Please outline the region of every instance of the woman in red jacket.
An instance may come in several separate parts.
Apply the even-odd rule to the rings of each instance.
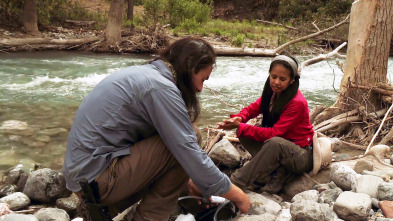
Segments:
[[[265,191],[271,193],[276,193],[280,191],[285,180],[293,174],[299,174],[312,170],[313,165],[312,148],[312,138],[314,133],[309,118],[309,110],[307,101],[300,91],[298,90],[300,74],[298,72],[298,63],[294,58],[283,55],[278,55],[272,60],[269,70],[269,76],[265,84],[261,97],[235,115],[230,115],[231,118],[217,124],[219,129],[232,129],[237,128],[237,135],[242,145],[249,151],[253,158],[241,168],[234,172],[231,177],[231,181],[244,189],[251,187],[255,190],[261,187],[260,191]],[[257,117],[259,114],[263,114],[262,127],[254,126],[245,123],[250,119]]]

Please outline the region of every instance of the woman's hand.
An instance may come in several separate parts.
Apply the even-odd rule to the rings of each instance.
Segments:
[[[217,129],[221,129],[230,130],[236,128],[238,128],[241,122],[242,122],[242,118],[240,117],[235,117],[233,118],[232,118],[224,120],[223,121],[222,123],[217,123]]]

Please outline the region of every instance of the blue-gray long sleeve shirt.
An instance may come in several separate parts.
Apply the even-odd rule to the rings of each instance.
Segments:
[[[202,191],[204,196],[219,195],[228,192],[231,186],[229,178],[218,169],[207,155],[197,144],[196,136],[189,118],[185,104],[180,91],[175,85],[172,73],[163,61],[157,60],[150,64],[139,66],[128,67],[108,76],[97,85],[83,100],[77,112],[69,135],[63,168],[64,175],[68,189],[75,192],[80,191],[79,179],[84,178],[91,182],[108,167],[112,159],[116,157],[129,154],[133,144],[158,133],[167,147],[197,186]]]

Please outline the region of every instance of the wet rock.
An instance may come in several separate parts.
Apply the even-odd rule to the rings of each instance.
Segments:
[[[280,210],[281,210],[281,206],[276,202],[265,197],[259,194],[252,192],[250,192],[246,194],[250,197],[251,207],[249,213],[255,215],[260,215],[265,213],[269,213],[275,215],[277,215]]]
[[[350,190],[355,186],[357,178],[357,174],[353,169],[346,165],[342,164],[335,164],[331,166],[330,177],[333,182],[339,187],[344,190]]]
[[[293,221],[328,221],[333,220],[336,216],[332,210],[331,210],[327,204],[320,204],[310,200],[299,200],[292,203],[290,210],[291,215]]]
[[[48,203],[62,197],[68,196],[70,193],[65,186],[65,181],[63,175],[59,172],[46,168],[40,169],[32,172],[28,178],[23,192],[32,199],[41,202]]]
[[[19,192],[17,192],[1,198],[0,197],[0,202],[2,203],[6,203],[9,205],[10,209],[14,211],[23,209],[30,205],[30,200],[26,194]]]
[[[360,175],[362,176],[358,177],[354,190],[355,192],[360,193],[364,193],[369,195],[370,197],[375,198],[377,197],[378,192],[378,188],[381,183],[384,182],[382,178],[376,176],[366,175]]]
[[[59,134],[68,132],[68,130],[64,128],[52,128],[50,129],[45,129],[39,132],[38,135],[54,136]]]
[[[380,200],[384,200],[393,201],[393,183],[387,183],[383,182],[385,183],[381,183],[378,188],[378,199]]]
[[[17,214],[12,213],[0,217],[0,221],[40,221],[37,217],[33,215]]]
[[[379,203],[379,207],[380,207],[383,213],[386,218],[393,218],[393,201],[380,201]]]
[[[60,198],[56,200],[56,206],[57,208],[65,210],[68,214],[73,215],[77,214],[76,213],[77,208],[80,204],[80,201],[78,197],[73,193],[70,197],[66,198]]]
[[[29,174],[25,172],[21,174],[18,181],[16,185],[18,190],[19,191],[23,191],[24,189],[24,187],[26,183],[29,176]]]
[[[369,171],[373,171],[374,167],[374,166],[371,162],[364,160],[360,160],[355,164],[354,168],[355,172],[359,174],[362,174],[364,170]]]
[[[324,190],[326,191],[321,192],[318,201],[320,203],[325,203],[330,204],[334,202],[335,202],[339,195],[343,192],[340,188],[337,187],[333,189]]]
[[[276,219],[276,221],[291,221],[292,219],[291,212],[290,214],[290,210],[289,208],[287,209],[282,209],[279,213]]]
[[[293,203],[297,201],[305,201],[305,200],[317,202],[319,197],[318,195],[318,191],[316,190],[309,190],[300,193],[294,196],[291,201]]]
[[[3,197],[11,194],[17,192],[17,186],[12,184],[2,184],[4,185],[0,185],[0,197]]]
[[[70,221],[70,218],[66,211],[56,208],[45,208],[38,210],[34,215],[41,221]]]
[[[0,127],[0,132],[6,134],[18,135],[23,136],[30,136],[33,134],[33,130],[30,128],[26,122],[19,121],[17,120],[9,120],[3,122]]]
[[[49,140],[51,140],[49,136],[43,135],[35,137],[35,139],[36,141],[46,143],[51,141]]]
[[[231,220],[233,221],[275,221],[276,219],[274,215],[267,213],[259,215],[240,215]]]
[[[237,167],[240,163],[241,156],[233,145],[226,139],[222,139],[222,140],[215,144],[209,154],[209,155],[214,161],[224,165],[230,168]]]
[[[341,193],[339,197],[337,199],[333,207],[334,213],[335,211],[339,218],[349,221],[353,221],[366,220],[368,216],[369,212],[371,208],[371,199],[369,195],[362,193],[356,193],[348,191],[344,191],[346,192]]]
[[[10,184],[17,184],[17,183],[19,179],[21,174],[25,172],[20,168],[15,168],[11,170],[7,175],[6,180],[5,178],[5,183]]]

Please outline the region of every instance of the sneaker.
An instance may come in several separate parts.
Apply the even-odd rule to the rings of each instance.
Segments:
[[[284,167],[278,167],[274,172],[270,174],[270,179],[266,184],[266,185],[262,187],[259,191],[260,192],[266,192],[271,194],[275,194],[281,191],[282,188],[284,184],[288,179],[292,177],[292,173],[288,172]]]

